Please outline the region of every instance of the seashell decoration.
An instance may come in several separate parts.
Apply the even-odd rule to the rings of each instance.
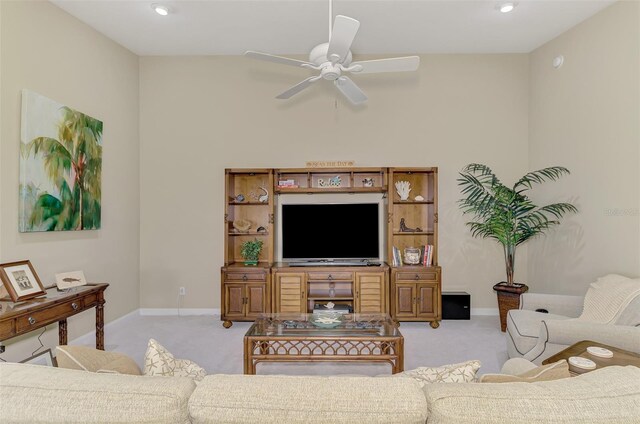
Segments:
[[[415,196],[414,200],[420,202],[425,200],[423,196],[419,195],[418,195],[416,196]]]
[[[405,201],[408,200],[410,191],[411,191],[410,182],[406,181],[396,181],[395,184],[396,191],[399,196],[401,201]]]
[[[251,228],[252,224],[249,220],[242,219],[238,219],[232,222],[232,224],[235,230],[239,232],[249,232],[250,228]]]

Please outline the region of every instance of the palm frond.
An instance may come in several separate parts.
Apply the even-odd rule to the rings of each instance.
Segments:
[[[567,168],[559,166],[553,166],[530,172],[526,174],[516,182],[513,188],[514,191],[521,192],[532,188],[533,184],[541,184],[547,181],[553,181],[557,180],[563,176],[571,173]]]

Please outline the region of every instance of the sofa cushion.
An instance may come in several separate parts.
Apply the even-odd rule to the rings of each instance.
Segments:
[[[467,383],[476,381],[476,374],[481,366],[481,361],[474,360],[463,363],[446,365],[439,367],[421,367],[395,374],[392,377],[410,378],[418,382],[421,388],[428,384],[437,383]]]
[[[145,356],[144,375],[151,376],[180,377],[188,377],[198,381],[202,380],[206,374],[205,370],[194,362],[186,359],[178,359],[154,339],[149,339],[148,346]]]
[[[35,423],[39,422],[94,423],[118,422],[123,423],[189,423],[188,408],[188,400],[195,387],[193,380],[186,378],[174,378],[169,385],[165,378],[89,373],[82,371],[23,364],[0,363],[0,397],[2,404],[0,408],[0,423]]]
[[[293,376],[230,375],[209,375],[200,382],[189,401],[189,411],[195,424],[214,423],[320,423],[424,423],[427,416],[425,397],[418,384],[411,379],[401,378]]]
[[[141,375],[140,369],[134,360],[126,355],[118,352],[113,352],[98,350],[90,347],[78,345],[65,345],[56,347],[56,356],[58,367],[63,368],[88,371],[93,372],[114,372],[124,374],[137,375]]]
[[[568,317],[553,314],[543,313],[527,310],[514,310],[509,311],[507,317],[507,336],[510,337],[516,350],[520,355],[524,355],[532,349],[537,343],[540,332],[540,325],[543,320],[566,320]]]
[[[570,377],[568,364],[566,360],[561,360],[554,363],[534,368],[518,375],[500,374],[485,374],[480,377],[479,382],[484,383],[496,383],[519,382],[526,382],[549,381]]]
[[[640,368],[630,366],[624,367],[611,366],[583,374],[577,377],[544,382],[528,383],[472,384],[464,385],[464,390],[460,390],[458,385],[429,385],[425,389],[429,412],[428,424],[457,424],[532,423],[536,422],[553,423],[635,423],[640,415]]]

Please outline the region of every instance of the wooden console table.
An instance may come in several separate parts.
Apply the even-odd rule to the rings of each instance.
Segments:
[[[67,318],[81,312],[96,307],[96,348],[104,351],[104,292],[109,284],[103,283],[77,287],[58,292],[57,288],[49,288],[44,296],[17,303],[0,301],[0,342],[38,329],[57,321],[59,330],[59,345],[67,345]]]

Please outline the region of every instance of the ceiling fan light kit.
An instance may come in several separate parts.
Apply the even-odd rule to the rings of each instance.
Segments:
[[[316,46],[310,52],[308,62],[254,51],[245,51],[245,56],[256,59],[319,71],[319,75],[309,77],[275,97],[279,99],[288,99],[307,88],[315,82],[321,79],[332,81],[337,89],[354,105],[358,105],[367,101],[367,97],[364,93],[346,74],[356,74],[415,71],[419,67],[420,57],[414,56],[352,62],[353,55],[350,49],[361,23],[355,19],[338,14],[329,30],[329,42],[323,43]]]

